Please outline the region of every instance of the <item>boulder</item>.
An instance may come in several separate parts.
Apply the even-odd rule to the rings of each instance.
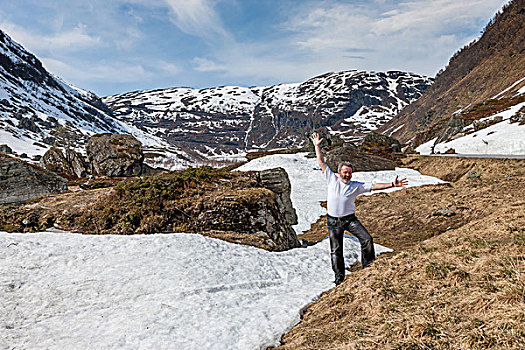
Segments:
[[[371,132],[364,137],[361,147],[368,149],[379,149],[383,151],[394,152],[401,152],[401,146],[400,142],[396,139],[379,133]]]
[[[67,190],[67,180],[53,173],[22,161],[5,155],[0,154],[0,204],[16,204],[52,193],[60,193]]]
[[[140,175],[142,172],[144,157],[141,144],[138,140],[131,135],[115,134],[98,134],[91,137],[88,142],[86,148],[87,153],[93,172],[100,175],[105,175],[109,177],[124,176],[129,176]]]
[[[274,251],[283,251],[302,246],[292,226],[297,223],[297,215],[291,203],[290,194],[291,187],[287,173],[281,168],[276,168],[255,173],[256,182],[255,187],[251,187],[222,192],[216,196],[210,193],[198,206],[199,212],[188,215],[197,217],[195,231],[202,232],[211,230],[227,232],[231,232],[235,235],[243,235],[255,237],[264,241],[263,248]],[[243,243],[242,237],[237,242]]]
[[[59,148],[53,146],[48,150],[40,160],[40,166],[45,169],[54,172],[58,174],[73,175],[80,178],[81,177],[86,177],[88,168],[83,156],[79,153],[67,147],[64,155]]]
[[[44,169],[57,173],[70,173],[70,167],[67,161],[62,152],[59,148],[53,146],[49,149],[45,153],[40,160],[40,166]]]
[[[332,171],[337,172],[337,167],[340,162],[350,162],[353,166],[353,172],[364,171],[395,170],[396,165],[394,161],[384,158],[362,152],[354,145],[350,144],[346,144],[342,147],[339,147],[329,151],[325,155],[325,160]]]

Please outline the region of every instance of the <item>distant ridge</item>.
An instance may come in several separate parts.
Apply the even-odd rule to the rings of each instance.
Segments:
[[[298,147],[303,145],[307,133],[314,129],[322,128],[349,141],[355,141],[384,124],[404,107],[418,98],[432,83],[432,79],[416,74],[397,71],[381,72],[351,71],[327,73],[300,83],[260,87],[225,86],[205,89],[175,88],[132,92],[103,98],[117,119],[163,138],[182,149],[191,157],[198,160],[242,157],[247,151]]]

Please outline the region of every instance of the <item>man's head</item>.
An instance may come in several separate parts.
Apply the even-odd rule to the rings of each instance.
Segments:
[[[344,183],[348,183],[351,179],[353,170],[352,165],[351,163],[347,162],[342,162],[338,164],[338,173],[340,180]]]

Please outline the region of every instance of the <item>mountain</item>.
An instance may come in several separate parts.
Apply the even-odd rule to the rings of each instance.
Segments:
[[[247,151],[297,147],[304,143],[305,134],[315,128],[326,128],[329,132],[349,141],[355,141],[384,124],[404,107],[418,98],[432,84],[432,79],[420,75],[396,71],[382,72],[353,71],[323,74],[302,83],[286,84],[264,87],[251,87],[225,86],[205,89],[177,88],[131,92],[104,98],[103,102],[107,104],[116,118],[166,140],[187,152],[192,158],[203,161],[207,159],[221,160],[242,157]]]
[[[146,161],[153,165],[181,166],[185,164],[178,150],[164,141],[132,126],[127,125],[112,117],[112,113],[102,101],[94,94],[72,86],[46,71],[38,59],[0,30],[0,144],[5,144],[21,157],[32,157],[43,154],[50,146],[71,147],[84,153],[84,146],[91,135],[98,133],[119,133],[132,134],[142,142],[147,152],[162,154],[162,158],[151,158]]]
[[[470,134],[478,129],[474,124],[479,122],[487,124],[503,123],[508,124],[504,129],[511,131],[516,135],[524,131],[518,123],[510,123],[511,114],[501,118],[491,116],[510,108],[520,110],[525,99],[525,0],[513,0],[506,4],[501,11],[489,22],[480,38],[464,47],[451,58],[447,67],[435,77],[435,82],[422,97],[403,110],[379,130],[415,147],[427,143],[428,148]],[[504,152],[520,152],[525,155],[525,142],[518,137],[512,140],[519,146],[506,148]],[[506,134],[499,132],[499,139],[504,140]],[[478,151],[483,153],[481,144]],[[493,151],[499,149],[494,146]],[[481,142],[479,136],[477,142]]]

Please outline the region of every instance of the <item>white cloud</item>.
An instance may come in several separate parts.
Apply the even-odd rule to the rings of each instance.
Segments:
[[[501,0],[419,0],[400,3],[386,1],[357,5],[351,2],[340,3],[333,1],[319,3],[313,2],[303,10],[291,16],[284,28],[293,33],[291,37],[291,46],[315,58],[321,66],[332,65],[333,69],[344,66],[351,68],[375,70],[400,69],[431,75],[446,64],[450,56],[462,46],[469,42],[477,36],[479,23],[487,23],[489,19],[506,1]]]
[[[87,25],[80,23],[75,27],[73,29],[48,35],[44,35],[39,33],[30,32],[15,24],[7,22],[0,23],[0,28],[6,32],[16,41],[22,44],[23,46],[36,51],[46,51],[50,49],[61,50],[74,49],[99,46],[102,43],[100,37],[87,34]]]
[[[230,36],[222,23],[220,17],[215,10],[213,6],[213,2],[208,0],[162,0],[168,5],[171,10],[171,20],[179,29],[188,34],[194,35],[208,40],[212,40],[218,37],[224,37],[226,38]]]
[[[213,61],[208,59],[199,57],[195,57],[193,60],[194,68],[194,70],[201,72],[223,71],[227,70],[224,65],[220,65]]]

